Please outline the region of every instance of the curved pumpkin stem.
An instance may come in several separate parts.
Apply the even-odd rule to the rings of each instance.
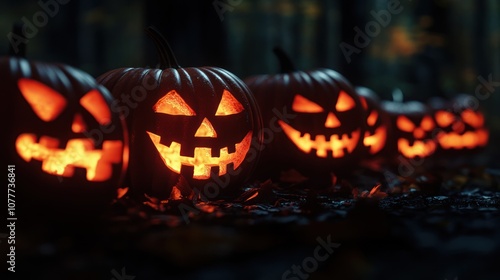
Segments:
[[[146,27],[146,32],[154,42],[155,46],[160,57],[160,68],[162,69],[173,68],[178,69],[180,67],[174,55],[172,50],[165,37],[161,34],[159,30],[153,26]]]
[[[274,53],[277,57],[279,61],[281,69],[280,72],[283,73],[288,73],[296,71],[295,67],[289,57],[281,48],[277,47],[276,46],[273,50]]]
[[[26,44],[27,43],[23,42],[28,40],[23,36],[23,24],[19,22],[18,23],[14,23],[12,27],[12,34],[13,38],[9,40],[9,55],[12,56],[25,58],[26,56]],[[19,38],[25,39],[21,43],[17,45],[17,51],[14,47],[13,43],[20,40]]]

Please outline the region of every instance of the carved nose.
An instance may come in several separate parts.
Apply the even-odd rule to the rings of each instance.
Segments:
[[[73,120],[72,125],[72,131],[75,133],[82,133],[87,130],[86,125],[81,115],[80,114],[76,114]]]
[[[339,127],[341,124],[337,117],[331,112],[330,112],[327,117],[325,124],[325,127],[332,128]]]
[[[207,118],[204,118],[201,124],[197,130],[195,134],[195,137],[206,137],[217,138],[217,134],[215,130],[210,122]]]
[[[465,127],[464,123],[460,122],[455,122],[452,126],[453,131],[454,131],[458,133],[463,133],[465,129]]]
[[[416,139],[423,139],[425,135],[425,133],[423,129],[421,128],[417,128],[415,129],[413,134]]]

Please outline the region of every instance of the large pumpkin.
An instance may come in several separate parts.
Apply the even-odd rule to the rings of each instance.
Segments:
[[[377,94],[369,88],[359,86],[355,88],[356,92],[360,98],[365,111],[366,121],[365,119],[366,130],[363,139],[363,144],[365,149],[365,153],[363,157],[368,159],[373,158],[381,157],[387,149],[387,139],[392,133],[390,118],[387,112],[383,110],[380,105],[380,100]]]
[[[381,101],[382,109],[388,113],[391,119],[392,133],[392,137],[389,137],[388,146],[389,151],[392,151],[392,156],[401,155],[410,159],[420,159],[429,157],[437,150],[437,144],[433,132],[436,126],[432,116],[432,112],[430,108],[424,104],[418,101],[399,102],[391,101]]]
[[[102,206],[108,205],[116,195],[117,188],[122,184],[128,161],[128,140],[125,125],[118,113],[111,110],[112,97],[107,89],[97,83],[90,75],[67,65],[45,63],[30,61],[22,57],[7,56],[0,58],[1,87],[3,91],[8,114],[6,140],[7,158],[8,164],[15,165],[15,175],[16,196],[23,209],[35,209],[38,214],[45,212],[57,219],[66,213],[76,214],[74,210],[84,214],[97,213],[102,210]]]
[[[263,116],[265,128],[268,132],[264,139],[265,147],[262,167],[263,171],[280,170],[294,168],[304,173],[329,171],[343,169],[358,160],[359,154],[363,147],[364,121],[364,111],[360,99],[349,82],[336,71],[329,69],[318,69],[307,71],[296,71],[288,57],[279,49],[274,49],[275,53],[279,58],[282,70],[280,74],[270,75],[259,75],[247,78],[245,81],[255,95],[261,109]]]
[[[159,69],[136,68],[123,68],[110,71],[97,78],[117,97],[127,97],[135,100],[128,121],[131,128],[131,153],[130,176],[132,190],[140,195],[144,193],[158,197],[168,197],[173,186],[177,184],[180,180],[201,191],[208,198],[215,198],[221,193],[234,191],[245,183],[257,162],[261,141],[261,120],[259,110],[249,89],[241,80],[227,70],[215,67],[195,67],[181,68],[177,63],[164,37],[155,29],[150,27],[146,30],[154,40],[161,58],[161,65]],[[142,98],[134,98],[134,94],[138,91],[143,91]]]
[[[433,98],[429,101],[429,105],[434,109],[433,113],[434,119],[437,125],[435,135],[441,151],[451,154],[458,154],[470,151],[475,151],[486,146],[489,138],[489,132],[485,125],[485,120],[484,115],[479,109],[479,105],[476,99],[472,96],[464,94],[460,94],[449,100],[445,100],[441,98]]]

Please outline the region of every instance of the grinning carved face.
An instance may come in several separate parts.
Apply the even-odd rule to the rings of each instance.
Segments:
[[[367,148],[370,155],[375,155],[381,151],[386,146],[388,130],[390,126],[390,121],[386,112],[382,111],[379,104],[379,99],[376,93],[365,87],[357,87],[356,92],[360,97],[362,105],[366,113],[366,129],[363,140],[363,145]]]
[[[238,134],[238,120],[246,108],[227,90],[223,90],[214,113],[196,112],[176,90],[171,90],[159,99],[152,108],[155,113],[166,117],[173,122],[184,122],[182,135],[188,135],[184,137],[177,136],[171,131],[165,133],[146,131],[157,150],[167,168],[180,175],[182,167],[189,167],[193,169],[192,178],[202,180],[209,179],[213,168],[218,168],[219,176],[225,175],[231,165],[234,171],[241,165],[249,150],[252,140],[252,130],[248,130]],[[229,136],[228,132],[233,132],[238,137]],[[213,101],[209,101],[205,104],[208,108]],[[218,124],[214,127],[214,121]],[[189,131],[194,133],[189,135]]]
[[[22,78],[18,80],[18,87],[24,99],[29,105],[38,118],[47,124],[58,121],[63,113],[67,116],[68,108],[75,109],[76,113],[72,117],[71,128],[59,127],[59,133],[64,136],[71,131],[75,138],[68,139],[61,137],[61,139],[46,135],[39,135],[29,132],[18,134],[15,144],[18,155],[27,162],[34,160],[42,162],[41,168],[44,172],[65,177],[72,177],[76,168],[86,169],[86,180],[91,181],[107,181],[113,174],[113,164],[121,163],[123,154],[123,140],[103,140],[101,149],[96,148],[94,141],[86,136],[85,132],[89,132],[89,127],[85,120],[89,116],[93,117],[96,122],[101,125],[107,125],[111,123],[111,112],[105,100],[97,89],[92,90],[86,93],[78,100],[78,104],[73,104],[64,96],[49,86],[35,80]],[[85,114],[80,113],[85,110]]]
[[[404,156],[409,158],[422,157],[426,157],[430,155],[435,152],[436,145],[433,139],[428,139],[428,135],[430,135],[435,126],[434,122],[430,116],[423,117],[421,121],[418,125],[416,124],[406,116],[401,115],[397,117],[397,128],[401,131],[408,133],[410,136],[406,138],[399,138],[397,143],[398,145],[398,149]]]
[[[435,152],[437,144],[435,140],[432,136],[432,132],[435,128],[435,124],[429,109],[423,104],[416,101],[403,103],[395,102],[384,102],[383,107],[391,116],[396,137],[396,143],[399,153],[408,158],[422,158],[430,156]]]
[[[320,158],[326,158],[330,157],[337,158],[342,158],[353,151],[358,145],[361,133],[359,126],[352,129],[349,128],[349,116],[357,107],[355,99],[344,90],[340,90],[337,99],[334,103],[326,104],[317,103],[307,98],[300,94],[295,95],[292,102],[292,110],[299,114],[298,118],[309,119],[318,126],[323,126],[318,131],[310,132],[295,128],[291,125],[281,120],[277,122],[289,139],[303,152],[309,154],[314,150],[315,155]]]
[[[488,142],[489,132],[485,126],[484,115],[479,111],[474,108],[475,103],[470,96],[464,95],[459,95],[451,101],[451,103],[447,109],[446,106],[439,106],[439,108],[434,111],[434,118],[437,124],[439,131],[437,135],[437,139],[440,147],[446,150],[452,150],[472,149],[486,146]]]

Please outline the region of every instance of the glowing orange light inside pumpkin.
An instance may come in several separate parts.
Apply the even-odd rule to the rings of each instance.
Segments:
[[[475,128],[479,128],[483,126],[484,124],[484,117],[481,113],[477,113],[471,110],[467,109],[467,110],[462,111],[461,116],[464,122],[465,122]]]
[[[219,157],[211,157],[212,149],[211,148],[201,147],[194,148],[194,157],[182,156],[180,155],[181,145],[183,144],[173,141],[169,147],[160,143],[160,136],[150,132],[147,132],[158,151],[166,166],[173,171],[180,174],[182,165],[194,167],[193,176],[194,179],[209,179],[211,167],[218,166],[219,168],[219,176],[225,175],[227,172],[227,165],[232,163],[235,170],[241,165],[250,147],[252,135],[251,131],[246,134],[243,140],[235,145],[236,151],[230,154],[227,147],[221,148]]]
[[[436,147],[436,143],[432,140],[415,140],[411,146],[408,139],[399,138],[397,143],[398,149],[402,155],[408,158],[425,157],[429,156],[435,152]]]
[[[222,97],[217,110],[215,114],[217,116],[222,116],[236,114],[242,112],[244,109],[242,105],[229,91],[225,90],[224,89]]]
[[[47,86],[37,81],[29,79],[23,78],[18,81],[18,87],[26,101],[27,101],[37,116],[44,121],[48,122],[54,120],[63,110],[66,106],[67,102],[65,98],[60,94],[54,90]]]
[[[434,122],[431,117],[427,116],[423,118],[420,125],[422,129],[424,129],[426,131],[431,131],[435,126]]]
[[[376,129],[374,133],[370,135],[371,134],[367,131],[365,132],[365,136],[363,140],[363,143],[365,147],[370,147],[369,153],[373,155],[377,153],[381,150],[382,150],[385,145],[387,136],[387,130],[385,126],[381,126]]]
[[[219,157],[212,157],[212,149],[207,147],[195,147],[193,157],[181,156],[180,152],[182,144],[174,141],[168,146],[164,145],[160,143],[160,136],[154,133],[147,131],[147,132],[166,166],[171,170],[180,174],[182,165],[187,166],[194,166],[193,178],[202,180],[210,178],[210,172],[212,167],[219,166],[219,176],[227,174],[227,165],[232,164],[235,170],[241,165],[250,147],[252,135],[250,130],[241,141],[235,145],[235,152],[229,153],[228,146],[220,149]],[[195,113],[174,89],[157,101],[153,108],[155,112],[174,115],[180,115],[195,116]],[[224,90],[222,97],[217,110],[216,115],[223,116],[235,114],[239,113],[244,110],[242,105],[229,91]],[[213,126],[207,118],[205,117],[195,133],[194,137],[206,137],[217,138],[217,133]]]
[[[175,90],[172,90],[166,94],[166,95],[159,99],[153,107],[154,112],[173,115],[196,116],[194,111],[184,100]]]
[[[377,111],[372,111],[368,117],[367,120],[367,124],[370,126],[374,126],[375,124],[378,119],[378,115]]]
[[[368,105],[366,99],[364,97],[360,97],[360,100],[363,108],[366,110],[368,109]]]
[[[407,118],[407,117],[401,115],[397,117],[396,124],[399,129],[406,132],[412,132],[415,128],[415,126],[412,121]]]
[[[489,133],[486,129],[479,129],[475,131],[468,131],[462,134],[455,132],[451,132],[447,133],[443,132],[439,133],[437,137],[438,141],[442,148],[447,149],[462,149],[466,148],[471,149],[484,146],[488,143]]]
[[[437,123],[440,127],[444,127],[448,126],[455,120],[455,116],[451,113],[446,111],[438,111],[437,113],[436,111],[435,118]]]
[[[117,163],[121,162],[122,148],[122,141],[112,141],[108,140],[104,141],[102,150],[95,150],[92,139],[72,139],[68,141],[65,150],[57,149],[60,140],[46,136],[41,136],[38,144],[36,141],[37,137],[33,134],[21,134],[16,141],[16,149],[18,153],[25,161],[29,162],[33,159],[42,161],[42,170],[47,173],[68,177],[73,176],[75,167],[86,169],[86,177],[88,181],[104,181],[110,178],[112,174],[112,163]]]
[[[425,134],[425,131],[421,128],[420,127],[416,128],[413,132],[413,136],[417,139],[421,139],[424,138]]]
[[[361,133],[359,129],[354,131],[350,137],[346,134],[339,135],[337,134],[330,135],[327,140],[326,135],[316,135],[315,139],[311,139],[311,136],[308,132],[301,136],[301,132],[295,129],[288,124],[281,120],[277,121],[289,139],[302,151],[306,153],[310,153],[312,149],[315,149],[318,157],[326,158],[330,150],[333,157],[338,158],[344,157],[344,149],[346,149],[350,154],[358,144],[359,138]]]
[[[111,121],[111,113],[107,104],[105,100],[101,94],[98,90],[91,90],[83,96],[80,100],[80,104],[88,111],[92,114],[99,124],[104,125],[108,125]]]
[[[356,104],[355,103],[354,99],[345,92],[346,91],[341,90],[336,104],[335,110],[338,112],[343,112],[351,109],[354,108]]]
[[[207,118],[204,118],[201,124],[197,130],[195,134],[195,137],[209,137],[216,138],[217,136],[217,134],[211,123],[209,122]]]
[[[325,127],[329,128],[333,128],[338,127],[342,124],[341,123],[335,115],[331,112],[330,112],[327,117],[327,119],[325,123]]]
[[[306,98],[301,95],[297,94],[297,96],[296,94],[292,103],[292,110],[297,111],[295,112],[310,113],[316,113],[323,112],[323,108],[314,102]]]
[[[83,133],[86,129],[86,125],[81,115],[80,114],[76,114],[73,120],[72,127],[72,131],[76,133]]]

